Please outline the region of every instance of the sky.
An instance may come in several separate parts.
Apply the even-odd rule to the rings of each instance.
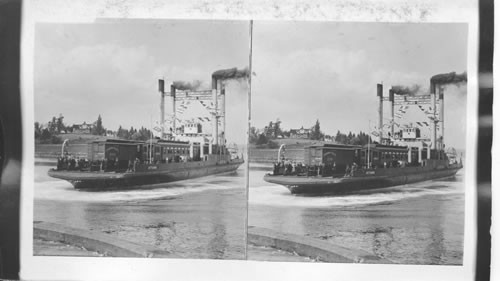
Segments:
[[[252,125],[261,129],[270,122],[280,118],[282,128],[291,129],[311,127],[319,120],[322,132],[335,136],[338,130],[345,132],[372,131],[378,120],[378,100],[376,94],[376,83],[384,84],[384,96],[388,96],[388,91],[392,85],[421,85],[422,91],[418,94],[428,94],[429,80],[433,75],[452,72],[462,73],[467,70],[467,24],[357,23],[337,22],[255,21],[253,26],[252,63],[252,70],[255,74],[252,78]],[[450,85],[445,88],[445,142],[448,147],[465,148],[466,108],[466,87]],[[401,124],[427,120],[425,114],[417,108],[409,108],[401,119],[395,119]],[[389,121],[389,103],[384,103],[384,123]],[[422,128],[422,134],[430,133],[429,128]]]
[[[199,90],[210,89],[211,75],[216,70],[237,67],[241,69],[249,65],[249,21],[156,20],[152,21],[131,20],[124,21],[77,24],[44,23],[36,25],[35,33],[34,84],[35,106],[35,121],[45,124],[55,116],[63,115],[65,124],[69,125],[94,122],[101,115],[104,127],[115,131],[120,126],[127,128],[153,127],[160,119],[160,95],[158,91],[158,79],[165,79],[166,91],[170,91],[169,85],[176,80],[188,81],[201,80],[202,84]],[[227,136],[228,141],[242,144],[246,141],[247,99],[248,86],[245,81],[228,82],[226,92]],[[166,114],[171,114],[170,107],[166,106]]]
[[[338,129],[342,132],[373,131],[378,119],[377,110],[376,83],[383,83],[385,97],[392,85],[421,85],[423,94],[428,93],[429,78],[435,74],[453,72],[460,73],[467,70],[467,24],[309,22],[291,21],[253,21],[251,125],[262,128],[279,117],[283,129],[310,128],[318,119],[323,133],[335,135]],[[112,130],[134,127],[153,127],[160,118],[160,95],[157,88],[157,80],[164,77],[167,87],[174,80],[202,80],[201,89],[209,89],[211,73],[216,70],[234,67],[243,68],[249,65],[249,21],[139,20],[86,24],[37,24],[35,32],[35,121],[46,123],[54,116],[62,114],[67,125],[94,122],[100,114],[105,127]],[[445,142],[448,147],[465,148],[466,86],[446,86],[445,93]],[[246,81],[235,81],[227,84],[227,141],[242,144],[246,141],[247,95],[248,88]],[[417,108],[408,108],[404,116],[396,121],[401,124],[425,121],[427,117]],[[384,103],[384,123],[389,121],[389,103]],[[431,132],[428,127],[422,130],[425,135]],[[170,109],[167,98],[167,116]]]

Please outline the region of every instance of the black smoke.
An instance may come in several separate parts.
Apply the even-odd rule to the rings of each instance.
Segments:
[[[175,89],[180,90],[186,90],[193,91],[198,90],[202,83],[200,80],[194,80],[193,82],[179,81],[174,81],[172,84]]]
[[[456,72],[449,72],[451,73],[439,74],[435,75],[431,77],[431,81],[434,85],[439,84],[455,84],[465,82],[467,82],[467,74],[468,73],[464,72],[461,74],[456,74]]]
[[[229,69],[224,69],[215,71],[212,75],[212,79],[217,80],[237,79],[249,77],[250,73],[248,68],[245,68],[240,70],[236,68],[231,68]]]
[[[417,94],[420,91],[421,87],[421,86],[416,84],[408,87],[400,85],[392,86],[392,91],[397,95],[408,95],[412,96]]]

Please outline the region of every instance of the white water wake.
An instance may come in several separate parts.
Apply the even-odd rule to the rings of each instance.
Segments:
[[[464,183],[457,178],[456,181],[451,181],[441,180],[427,181],[414,184],[362,191],[337,195],[321,196],[311,196],[293,195],[283,186],[266,183],[257,185],[251,186],[249,190],[249,204],[289,207],[289,206],[302,207],[344,207],[364,205],[383,204],[411,198],[434,195],[459,195],[464,194]]]
[[[34,188],[34,194],[35,200],[81,201],[102,202],[150,200],[181,196],[185,194],[205,191],[210,190],[219,190],[240,188],[244,189],[244,183],[240,172],[237,176],[225,175],[215,175],[194,179],[146,186],[143,188],[120,190],[88,191],[76,190],[69,182],[50,178],[42,181],[35,181]],[[46,173],[46,170],[38,169],[34,173]]]

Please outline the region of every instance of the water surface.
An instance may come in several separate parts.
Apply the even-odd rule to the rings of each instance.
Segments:
[[[278,231],[315,238],[339,245],[363,250],[398,263],[409,264],[441,264],[458,265],[462,264],[464,223],[464,188],[462,170],[454,179],[429,181],[414,184],[334,196],[309,196],[293,195],[284,187],[265,182],[261,179],[267,171],[258,165],[250,169],[249,210],[249,225],[268,228]]]
[[[235,173],[212,176],[160,185],[144,190],[106,191],[95,192],[74,190],[70,183],[48,177],[46,173],[49,167],[45,166],[35,166],[35,193],[34,220],[51,222],[77,228],[103,232],[133,242],[155,246],[160,249],[172,252],[176,256],[186,258],[245,259],[246,230],[245,221],[247,209],[243,167]]]

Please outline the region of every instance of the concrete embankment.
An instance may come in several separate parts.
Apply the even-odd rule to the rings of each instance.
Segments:
[[[248,231],[248,243],[253,245],[271,247],[300,255],[324,262],[345,263],[365,263],[388,264],[394,263],[389,260],[379,257],[365,251],[343,247],[319,240],[291,234],[286,234],[263,228],[249,226]]]
[[[176,256],[167,251],[159,250],[153,247],[146,245],[142,245],[123,240],[110,235],[94,231],[90,231],[68,227],[57,224],[45,222],[34,222],[34,239],[59,242],[65,244],[84,248],[90,251],[96,252],[105,256],[120,257],[136,257],[159,258],[176,258]]]

